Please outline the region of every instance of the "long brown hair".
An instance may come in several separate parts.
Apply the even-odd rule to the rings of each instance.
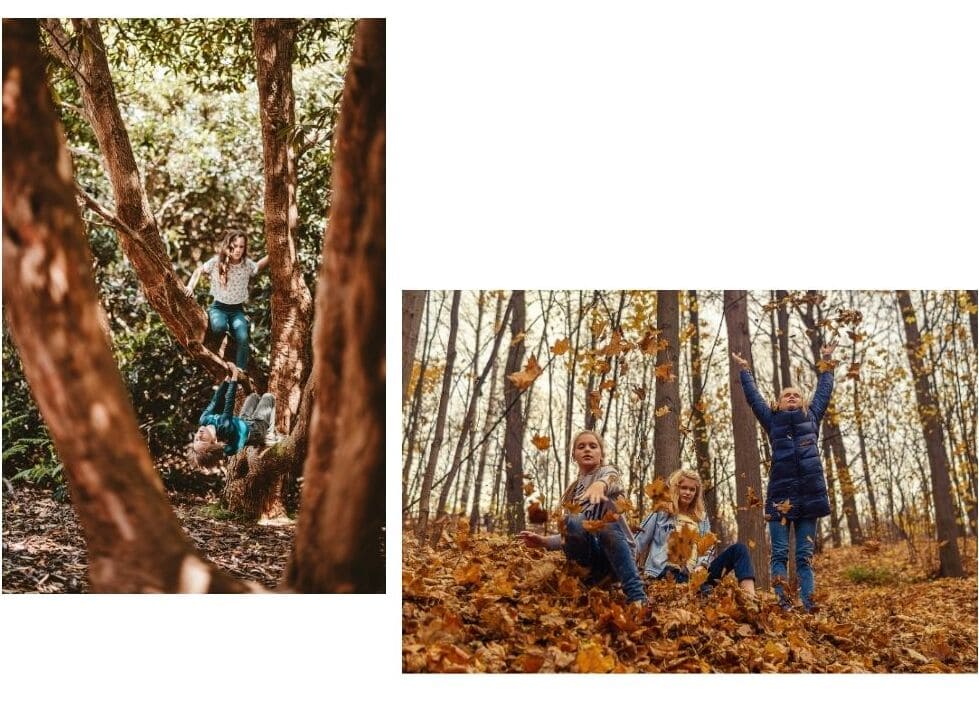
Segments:
[[[244,242],[244,246],[242,258],[243,263],[248,255],[248,239],[241,231],[233,230],[226,233],[221,245],[218,255],[218,276],[222,287],[227,287],[227,275],[231,244],[240,237]]]

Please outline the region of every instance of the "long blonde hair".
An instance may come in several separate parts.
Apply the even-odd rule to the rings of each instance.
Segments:
[[[668,482],[669,492],[674,516],[680,511],[679,496],[679,483],[681,479],[688,479],[695,482],[697,486],[697,492],[692,504],[690,515],[698,522],[702,521],[705,516],[705,506],[703,496],[703,484],[699,474],[695,471],[684,469],[678,469],[670,475]]]

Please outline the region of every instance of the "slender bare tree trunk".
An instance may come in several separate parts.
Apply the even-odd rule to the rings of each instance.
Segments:
[[[729,355],[729,383],[732,394],[732,422],[735,451],[735,482],[737,506],[736,516],[739,540],[749,546],[756,575],[756,585],[762,589],[767,589],[770,581],[770,568],[765,535],[764,508],[760,502],[763,497],[761,485],[760,465],[754,416],[741,389],[738,366]],[[753,368],[749,333],[746,291],[724,290],[724,308],[728,337],[729,354],[740,352]],[[749,503],[750,490],[759,501],[755,504]]]
[[[654,474],[658,477],[666,478],[680,467],[680,441],[679,434],[680,402],[678,377],[679,373],[679,292],[675,290],[657,291],[657,315],[656,326],[659,331],[658,340],[659,346],[656,357],[655,412],[653,436],[654,456]]]
[[[483,482],[489,445],[488,437],[493,427],[493,408],[495,404],[498,380],[499,356],[492,358],[492,366],[490,374],[490,390],[487,401],[487,409],[481,436],[482,445],[475,478],[472,508],[470,516],[470,532],[475,532],[479,526],[479,513]],[[502,311],[503,295],[502,290],[497,296],[496,308],[494,319],[494,333],[501,330],[505,327],[505,323],[502,319]]]
[[[789,314],[786,305],[788,294],[786,290],[776,290],[775,293],[778,304],[776,311],[777,315],[778,338],[781,381],[781,387],[787,387],[792,386],[791,363],[788,344]]]
[[[513,316],[511,322],[511,346],[505,371],[504,390],[506,406],[505,442],[506,476],[506,500],[505,511],[508,533],[515,534],[525,528],[525,517],[523,507],[523,453],[522,449],[525,432],[525,427],[522,409],[520,391],[510,379],[510,375],[520,371],[523,365],[524,339],[520,339],[515,345],[512,340],[525,331],[526,319],[525,292],[517,289],[512,296]]]
[[[337,131],[332,183],[333,196],[317,289],[316,316],[313,336],[315,395],[309,438],[309,452],[303,470],[304,482],[294,550],[287,576],[289,586],[304,592],[384,592],[385,339],[385,143],[386,30],[384,20],[359,20],[356,25],[354,47],[347,71]]]
[[[402,401],[406,396],[411,374],[413,369],[414,359],[427,292],[423,290],[403,290],[402,295],[402,363],[403,367],[402,386]]]
[[[690,310],[690,322],[692,326],[692,332],[690,337],[692,402],[692,433],[698,472],[704,484],[704,500],[713,529],[717,527],[718,515],[716,483],[713,477],[710,455],[708,431],[705,416],[707,405],[703,395],[704,387],[702,369],[702,357],[700,341],[699,306],[696,290],[689,290]]]
[[[460,465],[463,446],[475,419],[477,402],[481,393],[482,386],[497,356],[501,342],[503,338],[504,328],[500,327],[495,335],[490,355],[480,375],[475,378],[467,410],[449,471],[444,481],[436,510],[436,519],[444,514],[450,487],[456,475]],[[478,345],[474,357],[474,363],[478,362]],[[509,315],[509,309],[504,316],[504,322]]]
[[[233,579],[201,559],[180,527],[137,426],[136,419],[101,323],[106,317],[99,304],[90,265],[92,259],[75,199],[72,165],[54,109],[39,48],[39,32],[36,20],[3,20],[3,295],[7,320],[33,394],[63,463],[73,504],[82,526],[88,554],[90,583],[95,592],[244,592],[258,587]]]
[[[419,539],[425,539],[428,531],[431,497],[436,466],[443,441],[446,415],[451,389],[451,380],[455,361],[461,291],[453,290],[450,320],[450,326],[439,406],[431,445],[422,484],[419,506],[419,515],[416,531]]]
[[[963,569],[956,540],[958,536],[952,504],[948,463],[940,420],[937,414],[939,410],[924,363],[923,348],[914,310],[908,290],[898,290],[896,294],[901,316],[906,334],[906,347],[917,399],[917,409],[925,441],[931,477],[932,496],[934,501],[935,522],[939,544],[940,576],[945,577],[962,577]]]

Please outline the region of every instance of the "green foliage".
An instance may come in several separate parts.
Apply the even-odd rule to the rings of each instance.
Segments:
[[[119,104],[152,211],[177,274],[185,283],[196,266],[214,254],[225,231],[234,228],[248,234],[250,257],[265,256],[263,200],[264,186],[261,132],[250,21],[241,19],[109,19],[100,21]],[[211,382],[178,346],[155,311],[149,307],[136,275],[122,252],[115,231],[92,212],[84,210],[99,297],[110,324],[113,352],[153,459],[183,451],[198,415],[211,396]],[[353,34],[353,20],[313,19],[298,21],[294,75],[297,123],[285,129],[296,150],[299,212],[298,254],[307,284],[314,289],[325,225],[332,159],[332,141]],[[5,331],[3,338],[3,456],[5,476],[47,484],[61,483],[61,465],[25,380],[16,350]],[[76,183],[112,211],[116,208],[93,130],[84,117],[80,92],[71,71],[52,60],[47,71],[72,157]],[[270,282],[266,271],[255,281],[246,311],[252,323],[252,358],[267,372],[270,358]],[[197,287],[197,300],[204,308],[211,302],[205,285]],[[72,43],[78,41],[69,22],[61,22]]]
[[[892,585],[897,584],[900,580],[899,576],[894,572],[886,568],[857,565],[848,567],[844,571],[844,576],[850,581],[857,584],[878,585]]]
[[[232,512],[224,507],[220,502],[213,502],[199,507],[199,514],[204,517],[222,521],[235,519],[236,515]]]

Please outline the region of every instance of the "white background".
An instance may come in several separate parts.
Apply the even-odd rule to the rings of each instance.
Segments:
[[[685,2],[663,3],[327,3],[208,3],[207,15],[387,16],[388,128],[387,346],[389,351],[387,468],[400,470],[400,290],[406,288],[974,288],[979,184],[978,11],[968,2]],[[843,700],[908,704],[977,689],[976,677],[461,677],[400,675],[400,475],[388,479],[388,595],[382,596],[160,597],[0,596],[0,693],[5,703],[131,705],[331,705],[339,703],[482,706],[598,702],[648,706],[669,699],[699,704],[803,706]],[[131,15],[134,7],[48,3],[37,15]],[[180,1],[150,9],[182,16],[204,15],[204,5]]]

